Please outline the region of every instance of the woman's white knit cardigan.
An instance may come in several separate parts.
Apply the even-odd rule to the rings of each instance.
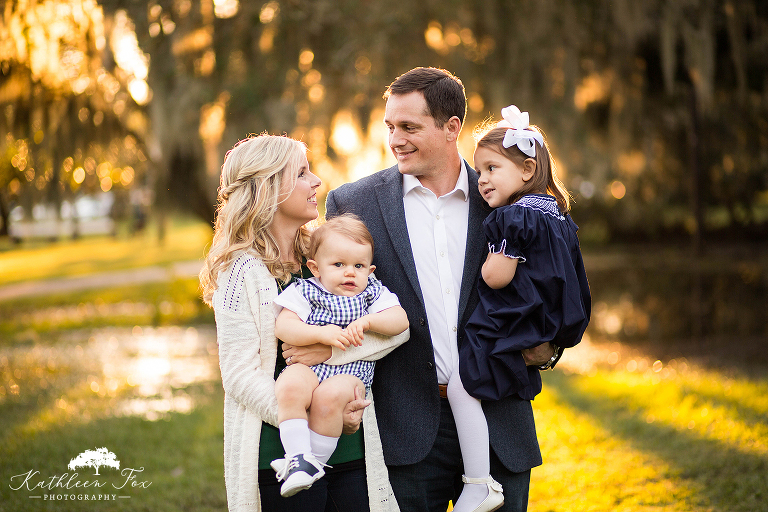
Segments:
[[[226,271],[220,274],[213,298],[219,348],[219,359],[225,396],[224,411],[224,464],[228,506],[231,512],[259,512],[261,508],[257,482],[260,434],[263,421],[277,426],[277,406],[274,376],[277,354],[277,341],[274,334],[275,319],[272,303],[278,292],[275,280],[266,267],[258,258],[244,253],[234,261]],[[371,512],[399,510],[390,485],[383,455],[373,403],[364,410],[363,423],[365,447],[365,460]],[[366,334],[362,347],[349,347],[347,352],[334,348],[329,364],[342,364],[356,360],[374,360],[379,359],[407,340],[410,334],[406,332],[391,338]]]

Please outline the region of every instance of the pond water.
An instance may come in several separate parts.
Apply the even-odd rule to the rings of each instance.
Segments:
[[[678,252],[663,253],[585,254],[585,262],[593,298],[593,316],[588,331],[599,337],[621,340],[644,340],[669,342],[702,338],[768,338],[768,264],[762,255],[738,258],[720,255],[696,260]]]
[[[108,328],[87,331],[72,331],[54,343],[14,346],[0,349],[0,366],[2,373],[0,384],[0,404],[20,409],[39,408],[39,419],[89,418],[99,416],[138,416],[151,420],[161,419],[174,412],[190,412],[197,401],[208,396],[215,386],[220,387],[216,338],[214,326]]]

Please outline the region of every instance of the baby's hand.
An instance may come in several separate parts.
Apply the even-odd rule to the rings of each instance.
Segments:
[[[361,346],[365,332],[369,329],[370,323],[366,316],[364,316],[350,323],[345,330],[347,335],[347,338],[353,346]]]
[[[326,345],[334,346],[344,351],[350,345],[350,341],[347,337],[345,331],[339,326],[333,324],[322,326],[321,331],[322,334],[319,342]]]

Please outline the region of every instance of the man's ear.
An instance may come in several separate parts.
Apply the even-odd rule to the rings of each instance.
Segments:
[[[309,269],[315,277],[319,277],[319,268],[316,261],[311,259],[308,259],[306,263]]]
[[[457,141],[461,130],[461,121],[458,117],[454,116],[447,121],[445,125],[446,133],[446,138],[448,142],[453,142]]]
[[[375,271],[376,267],[375,265],[370,265],[369,270],[369,275],[373,273]]]
[[[523,170],[522,175],[523,181],[528,181],[534,176],[537,164],[533,158],[527,158],[523,163]]]

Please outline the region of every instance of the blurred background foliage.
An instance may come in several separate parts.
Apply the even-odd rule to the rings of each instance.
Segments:
[[[151,214],[161,221],[179,208],[211,222],[220,166],[227,149],[251,132],[287,133],[308,143],[311,165],[324,181],[322,192],[393,163],[386,144],[381,93],[395,77],[415,66],[438,66],[456,73],[466,85],[469,110],[460,145],[471,164],[473,127],[512,102],[531,114],[531,120],[546,131],[564,181],[576,198],[575,217],[585,243],[674,240],[689,243],[699,252],[708,240],[720,242],[768,239],[768,6],[760,0],[587,0],[423,0],[417,3],[376,0],[295,0],[243,2],[236,0],[80,0],[5,0],[0,27],[0,126],[0,234],[7,234],[14,207],[28,218],[39,203],[61,217],[63,204],[74,204],[79,197],[108,192],[115,199],[110,212],[117,218]]]
[[[764,0],[423,0],[414,3],[377,0],[6,0],[0,4],[0,456],[11,476],[35,467],[44,474],[59,473],[68,459],[95,441],[146,467],[154,483],[141,498],[147,510],[222,510],[226,498],[221,470],[221,400],[212,311],[201,303],[195,274],[175,271],[176,263],[199,263],[210,237],[220,167],[227,149],[252,132],[286,133],[307,142],[311,167],[323,180],[320,203],[329,189],[395,163],[387,146],[382,93],[395,77],[416,66],[440,66],[460,76],[466,86],[469,109],[459,148],[471,164],[474,127],[510,104],[518,105],[546,132],[564,182],[576,198],[574,209],[593,295],[593,316],[584,340],[550,375],[534,406],[545,464],[534,471],[530,506],[544,510],[579,510],[587,502],[605,510],[759,510],[768,495],[767,449],[768,229],[768,3]],[[33,500],[3,485],[0,509],[29,509]],[[155,275],[164,268],[165,280],[113,281],[129,272]],[[91,284],[77,291],[52,287],[75,278]],[[120,510],[135,508],[136,500],[123,500]],[[101,233],[64,243],[64,237]],[[67,510],[91,508],[68,501]]]

